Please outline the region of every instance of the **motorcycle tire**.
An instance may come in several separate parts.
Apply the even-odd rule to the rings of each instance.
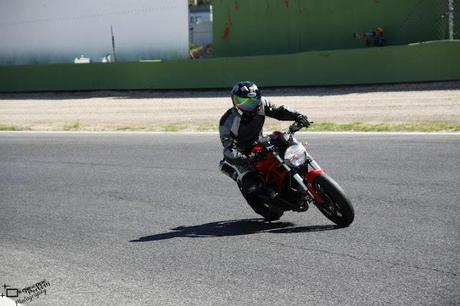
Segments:
[[[330,220],[341,227],[347,227],[354,221],[354,210],[350,200],[346,196],[342,188],[331,178],[327,174],[322,174],[314,179],[314,186],[317,192],[324,198],[325,202],[321,204],[316,203],[317,208]]]
[[[263,217],[267,221],[274,221],[279,220],[284,213],[284,212],[280,210],[270,206],[269,204],[264,203],[260,201],[250,201],[253,203],[249,203],[249,200],[248,203],[254,211]]]
[[[260,176],[257,172],[250,172],[243,177],[243,183],[238,182],[238,186],[243,196],[253,211],[262,216],[267,221],[274,221],[279,219],[284,214],[284,210],[278,208],[271,205],[265,200],[255,194],[251,195],[247,192],[244,186],[244,182],[247,182],[246,186],[252,186],[259,183],[259,187],[264,186]]]
[[[264,202],[262,199],[258,198],[251,197],[247,195],[242,191],[242,194],[245,199],[254,212],[260,215],[267,221],[272,221],[279,220],[284,213],[284,211],[275,207],[272,206]]]

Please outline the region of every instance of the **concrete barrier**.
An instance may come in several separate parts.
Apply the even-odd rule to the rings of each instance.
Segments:
[[[297,86],[363,84],[455,80],[460,80],[460,40],[426,42],[408,45],[377,48],[319,51],[313,51],[290,54],[242,57],[217,58],[198,60],[181,60],[158,62],[141,62],[106,64],[65,64],[43,65],[0,66],[0,92],[57,91],[90,90],[174,89],[228,88],[237,81],[246,79],[255,81],[261,86]]]

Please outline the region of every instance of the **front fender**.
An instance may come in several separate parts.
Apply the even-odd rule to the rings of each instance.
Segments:
[[[326,172],[322,169],[315,169],[310,171],[305,175],[304,180],[306,181],[308,190],[312,194],[314,199],[317,204],[321,204],[325,202],[323,198],[316,190],[313,183],[317,176],[324,174]]]

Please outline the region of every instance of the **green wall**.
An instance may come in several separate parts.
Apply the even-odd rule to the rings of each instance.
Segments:
[[[229,88],[238,80],[253,80],[261,86],[293,86],[358,84],[405,82],[453,80],[460,80],[460,40],[454,41],[439,41],[392,47],[305,52],[290,54],[244,57],[235,57],[194,60],[183,60],[160,62],[147,62],[104,64],[67,64],[45,65],[0,66],[0,92],[94,90],[155,89],[220,88]]]
[[[369,32],[375,30],[379,26],[384,28],[387,41],[391,45],[398,45],[430,40],[447,39],[447,18],[442,18],[442,14],[447,10],[447,0],[249,0],[213,0],[213,27],[215,56],[236,56],[291,53],[312,50],[321,50],[365,48],[365,44],[361,41],[353,39],[353,32]]]

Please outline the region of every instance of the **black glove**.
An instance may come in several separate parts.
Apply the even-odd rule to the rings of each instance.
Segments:
[[[309,120],[308,122],[308,117],[305,115],[299,114],[296,118],[295,120],[296,124],[302,127],[308,127],[310,124]]]

